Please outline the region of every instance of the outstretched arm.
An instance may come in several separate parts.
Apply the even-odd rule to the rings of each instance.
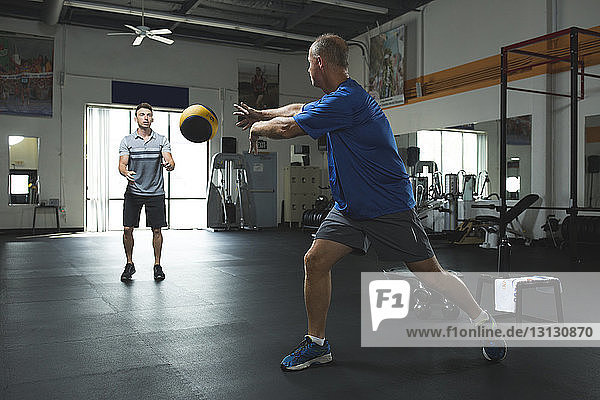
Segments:
[[[243,118],[235,124],[244,130],[250,128],[255,122],[262,121],[267,121],[279,117],[292,117],[302,111],[303,104],[291,104],[275,109],[257,110],[242,102],[239,104],[234,104],[235,109],[237,110],[232,113]]]
[[[273,139],[288,139],[307,134],[296,122],[293,117],[276,117],[267,121],[260,121],[253,124],[250,130],[250,153],[257,154],[256,140],[260,137],[265,137]]]

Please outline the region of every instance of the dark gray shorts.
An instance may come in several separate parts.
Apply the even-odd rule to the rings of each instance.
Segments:
[[[405,211],[381,216],[373,219],[363,220],[357,220],[346,217],[334,207],[320,226],[314,238],[334,241],[352,247],[359,254],[365,254],[372,244],[380,260],[413,262],[425,260],[433,257],[434,253],[424,229],[421,223],[413,209]]]

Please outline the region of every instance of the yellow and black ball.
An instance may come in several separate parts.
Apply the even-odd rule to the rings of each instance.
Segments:
[[[185,109],[182,113],[180,119],[180,130],[183,136],[188,140],[195,143],[199,143],[207,141],[214,137],[218,129],[218,119],[216,115],[209,107],[199,104],[194,104]]]

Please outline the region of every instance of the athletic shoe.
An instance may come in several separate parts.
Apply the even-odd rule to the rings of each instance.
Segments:
[[[506,341],[503,338],[499,337],[498,338],[494,337],[485,340],[483,345],[482,350],[483,355],[488,361],[497,362],[504,360],[506,357],[508,349]],[[490,329],[497,329],[497,324],[494,318],[488,313],[488,320],[484,321],[480,324]]]
[[[304,340],[298,345],[294,351],[285,357],[281,362],[281,368],[285,371],[290,371],[301,370],[307,368],[313,364],[324,364],[332,361],[331,349],[328,341],[326,339],[323,346],[321,346],[314,342],[307,336],[305,336]]]
[[[125,282],[131,280],[132,275],[136,272],[135,268],[133,263],[127,263],[121,276],[121,281]]]
[[[158,265],[154,265],[154,278],[156,281],[163,280],[165,279],[165,275],[163,271],[161,266],[157,264]]]

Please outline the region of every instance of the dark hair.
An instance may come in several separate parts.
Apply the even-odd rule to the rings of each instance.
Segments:
[[[149,109],[152,113],[153,111],[151,105],[145,102],[138,104],[135,111],[135,115],[137,116],[137,111],[142,108]]]
[[[319,36],[313,43],[310,48],[313,56],[320,56],[334,65],[346,69],[348,68],[348,46],[345,40],[339,36],[331,33],[327,33]]]

